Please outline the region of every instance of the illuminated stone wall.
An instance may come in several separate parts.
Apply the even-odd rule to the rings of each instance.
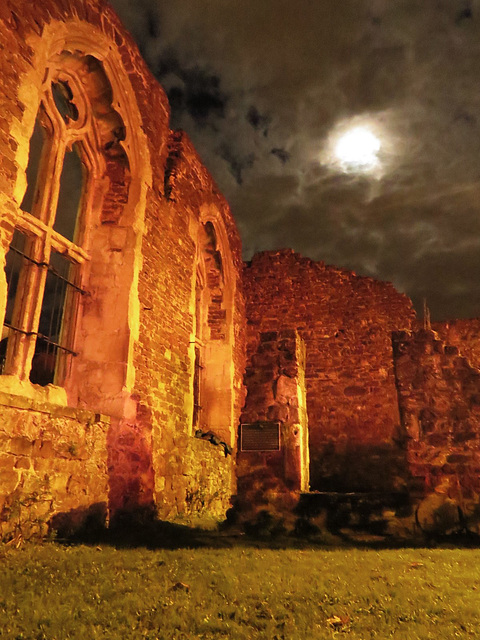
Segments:
[[[306,380],[310,451],[310,480],[312,489],[338,491],[347,490],[395,490],[405,475],[404,460],[395,443],[400,427],[393,363],[391,331],[410,327],[414,317],[411,302],[389,284],[358,276],[348,271],[324,265],[302,257],[290,250],[257,254],[245,268],[244,277],[247,306],[247,340],[249,367],[258,348],[261,333],[284,327],[296,329],[306,344]]]
[[[305,345],[294,329],[261,333],[257,349],[251,357],[245,376],[247,396],[241,417],[237,463],[238,498],[236,504],[236,516],[239,521],[255,521],[259,512],[266,509],[284,518],[295,503],[298,492],[308,490],[309,480],[308,424],[305,400]]]
[[[56,429],[56,411],[86,411],[108,416],[107,450],[97,449],[108,469],[108,498],[112,515],[119,509],[153,508],[164,518],[205,513],[218,517],[224,515],[235,489],[234,466],[235,431],[243,401],[244,317],[240,278],[240,241],[229,208],[186,137],[169,131],[169,106],[165,93],[148,70],[136,47],[109,6],[101,0],[55,0],[34,4],[21,0],[0,6],[0,92],[2,104],[0,119],[0,258],[3,266],[25,191],[30,139],[45,82],[45,69],[63,65],[79,80],[88,108],[92,111],[100,146],[98,164],[92,158],[94,185],[88,200],[88,229],[85,250],[88,256],[82,271],[82,286],[88,293],[81,298],[75,329],[75,352],[63,385],[41,388],[29,382],[27,370],[0,377],[0,392],[8,393],[14,408],[27,396],[30,403],[21,413],[42,414],[42,423]],[[196,327],[195,273],[200,261],[199,238],[207,223],[215,230],[215,259],[221,262],[215,300],[212,286],[204,352],[209,374],[203,382],[203,402],[200,431],[218,434],[214,440],[197,437],[193,421],[194,347]],[[82,423],[66,420],[61,428],[75,440]],[[5,308],[7,288],[5,279],[0,277],[0,315]],[[44,449],[43,465],[56,465],[54,452],[49,460]],[[16,437],[22,438],[22,421],[18,419]],[[45,397],[53,408],[45,410]],[[216,446],[217,438],[228,447]]]
[[[106,436],[108,427],[108,418],[87,411],[62,407],[47,402],[39,403],[26,398],[0,393],[1,428],[0,435],[0,538],[26,539],[35,535],[44,535],[53,527],[65,535],[84,525],[105,525],[107,513],[108,491],[107,456]]]
[[[140,339],[135,359],[137,375],[136,386],[142,397],[142,411],[147,411],[152,429],[152,464],[154,472],[153,494],[161,516],[169,519],[178,513],[192,514],[202,512],[220,517],[230,505],[230,497],[235,490],[234,455],[225,456],[223,448],[194,437],[197,427],[205,432],[211,431],[233,449],[236,445],[235,434],[243,398],[244,340],[243,336],[244,316],[240,277],[241,269],[240,239],[228,206],[185,135],[173,134],[169,142],[169,156],[165,180],[166,202],[158,201],[158,206],[146,220],[145,246],[139,284],[140,298]],[[223,330],[219,331],[207,309],[203,319],[210,359],[203,363],[202,376],[210,378],[212,387],[211,395],[204,389],[199,425],[193,426],[193,391],[195,327],[195,280],[197,263],[202,259],[202,228],[209,221],[215,229],[223,274],[223,293],[216,312],[223,318]]]
[[[432,329],[438,333],[439,337],[449,345],[458,347],[461,354],[467,357],[472,365],[476,367],[480,367],[480,318],[473,318],[471,319],[463,319],[432,323]]]
[[[477,509],[480,492],[480,460],[479,456],[480,428],[480,370],[472,365],[468,359],[459,353],[458,348],[441,340],[438,333],[431,330],[419,330],[414,332],[401,332],[394,335],[395,366],[402,420],[406,433],[405,443],[411,479],[409,483],[410,489],[419,496],[430,496],[420,508],[419,517],[432,518],[431,510],[443,508],[457,522],[459,505],[464,516],[470,516]],[[434,524],[427,521],[426,526]]]
[[[437,333],[432,330],[419,330],[414,332],[394,333],[395,357],[395,368],[399,393],[401,417],[408,436],[414,440],[422,439],[442,447],[447,451],[452,442],[462,442],[476,437],[477,427],[480,410],[480,371],[472,365],[468,359],[459,353],[458,348],[442,341]]]

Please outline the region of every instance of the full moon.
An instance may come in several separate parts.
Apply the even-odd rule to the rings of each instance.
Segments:
[[[346,170],[353,171],[367,171],[376,167],[379,162],[377,155],[381,146],[379,139],[366,127],[356,127],[349,130],[340,137],[335,146],[335,154],[337,158]]]

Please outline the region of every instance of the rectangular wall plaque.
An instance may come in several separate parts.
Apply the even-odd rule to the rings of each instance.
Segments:
[[[241,451],[276,451],[280,450],[280,422],[256,422],[254,423],[240,424],[240,447]]]

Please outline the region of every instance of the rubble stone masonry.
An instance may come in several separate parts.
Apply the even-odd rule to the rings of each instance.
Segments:
[[[411,333],[401,332],[394,335],[395,366],[402,422],[405,428],[405,445],[410,475],[408,490],[412,496],[427,497],[420,505],[417,517],[426,529],[434,525],[433,512],[443,511],[444,516],[458,523],[459,515],[467,520],[478,512],[480,490],[480,370],[472,365],[468,359],[459,353],[458,347],[445,343],[434,330],[419,330]]]
[[[398,475],[403,475],[395,443],[395,437],[400,428],[393,362],[391,332],[400,327],[409,328],[415,318],[410,300],[395,290],[391,284],[357,276],[353,273],[304,258],[290,250],[257,254],[245,267],[244,276],[247,316],[247,348],[249,367],[258,348],[261,333],[282,328],[296,329],[306,345],[306,380],[310,451],[310,485],[312,489],[327,491],[387,489],[395,488]]]
[[[34,535],[45,535],[52,527],[65,535],[84,525],[104,525],[107,517],[108,495],[107,446],[106,438],[109,422],[106,416],[96,415],[84,410],[76,410],[47,403],[37,403],[27,398],[0,393],[1,428],[0,435],[0,538],[26,539]]]
[[[136,356],[137,388],[141,394],[153,429],[151,457],[155,476],[154,493],[160,516],[170,518],[180,513],[188,515],[203,513],[221,517],[230,505],[230,499],[235,487],[233,457],[207,441],[194,438],[192,391],[195,303],[191,293],[195,288],[195,275],[200,249],[197,245],[201,227],[211,221],[217,235],[224,282],[224,297],[219,307],[220,314],[226,319],[225,331],[215,333],[210,325],[207,329],[210,351],[217,351],[218,361],[203,365],[202,376],[207,376],[211,368],[215,369],[213,397],[201,397],[202,409],[198,428],[212,431],[232,447],[236,446],[236,426],[243,402],[244,334],[244,315],[240,276],[242,263],[240,239],[227,204],[184,134],[172,134],[169,144],[169,163],[165,183],[168,198],[146,222],[145,247],[139,286],[141,304],[139,349]],[[203,321],[209,320],[207,311]]]
[[[470,363],[474,366],[480,368],[480,318],[474,318],[470,319],[461,319],[442,322],[436,322],[432,323],[432,329],[437,332],[439,337],[447,344],[458,347],[460,353],[469,359]]]
[[[308,490],[309,478],[308,427],[305,400],[305,345],[294,329],[275,332],[265,332],[261,334],[256,352],[252,355],[245,377],[247,392],[246,402],[241,416],[239,452],[237,458],[237,475],[238,487],[237,518],[254,520],[259,510],[275,508],[281,512],[288,511],[288,505],[297,492]],[[262,430],[269,429],[278,430],[278,450],[262,448]],[[249,448],[242,447],[242,430],[256,429],[257,445]]]

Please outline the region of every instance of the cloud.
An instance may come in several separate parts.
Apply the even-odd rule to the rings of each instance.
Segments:
[[[205,163],[231,203],[243,237],[246,259],[255,250],[291,246],[302,254],[382,279],[390,280],[420,303],[423,296],[431,300],[433,316],[480,315],[477,249],[471,238],[479,235],[480,131],[480,0],[397,0],[353,0],[313,2],[309,0],[257,0],[162,3],[157,0],[113,0],[113,4],[141,46],[142,53],[171,97],[173,126],[187,130]],[[381,172],[366,174],[347,174],[331,160],[331,145],[336,132],[359,123],[369,123],[381,140]]]

